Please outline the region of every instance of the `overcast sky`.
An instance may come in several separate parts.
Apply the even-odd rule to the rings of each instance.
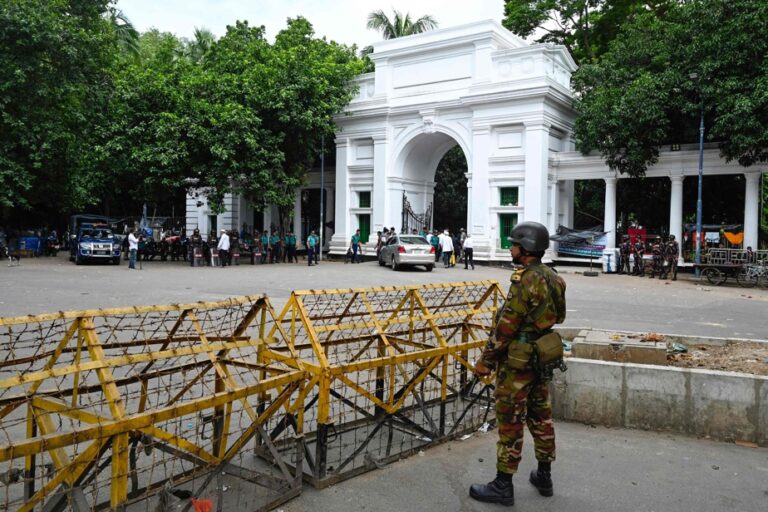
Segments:
[[[341,43],[356,44],[361,48],[381,39],[376,31],[366,29],[366,19],[370,12],[381,9],[391,17],[393,8],[404,13],[409,13],[414,20],[428,13],[437,19],[440,29],[486,19],[494,19],[500,22],[503,15],[503,0],[279,0],[118,0],[118,6],[127,16],[138,30],[142,32],[154,27],[162,31],[171,32],[181,37],[191,38],[195,27],[208,29],[218,36],[224,35],[227,26],[238,20],[246,20],[253,26],[264,25],[270,39],[285,26],[286,19],[300,15],[308,19],[315,28],[316,34]]]

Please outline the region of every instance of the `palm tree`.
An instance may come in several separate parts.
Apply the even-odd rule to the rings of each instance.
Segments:
[[[369,13],[367,20],[367,28],[380,31],[384,39],[392,39],[421,33],[438,28],[438,23],[434,17],[430,15],[425,15],[414,22],[408,13],[404,15],[397,10],[393,10],[394,17],[390,20],[383,10],[380,10]],[[363,49],[362,54],[367,55],[373,51],[372,46],[368,46]]]
[[[119,48],[125,54],[137,60],[140,56],[139,33],[122,10],[110,8],[108,15],[109,20],[114,28]]]
[[[209,30],[205,28],[197,28],[196,26],[194,33],[194,39],[185,45],[185,55],[191,62],[199,64],[203,62],[208,52],[216,41],[215,35]]]

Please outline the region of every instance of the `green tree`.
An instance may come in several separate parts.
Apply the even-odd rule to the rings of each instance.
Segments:
[[[536,42],[562,44],[568,49],[576,62],[595,62],[604,53],[622,25],[636,13],[650,11],[662,15],[674,0],[656,0],[652,1],[636,0],[505,0],[505,16],[502,22],[507,29],[524,38],[538,34]]]
[[[44,0],[19,0],[0,3],[0,128],[0,205],[29,221],[29,211],[52,214],[63,210],[78,195],[77,186],[69,177],[87,163],[87,158],[81,148],[92,132],[98,112],[104,109],[111,86],[110,68],[117,52],[116,35],[109,21],[108,1]]]
[[[215,36],[210,30],[203,28],[195,28],[193,40],[189,41],[185,41],[182,55],[194,63],[199,64],[203,62],[216,40]]]
[[[124,54],[132,58],[140,58],[139,34],[125,13],[121,10],[111,6],[108,11],[108,18],[115,32],[119,48]]]
[[[393,9],[393,17],[390,19],[388,15],[382,10],[370,12],[367,19],[367,28],[379,31],[384,39],[392,39],[421,33],[436,29],[439,26],[437,21],[432,15],[425,15],[416,20],[412,20],[409,13],[403,14],[399,11]],[[361,53],[364,58],[374,51],[372,46],[366,46]],[[372,70],[372,64],[368,63],[366,71]]]
[[[665,144],[696,141],[700,108],[704,109],[707,140],[718,142],[722,155],[745,166],[768,160],[768,40],[751,36],[768,30],[768,3],[749,0],[734,0],[726,3],[718,0],[700,0],[674,5],[661,17],[650,11],[637,15],[621,31],[599,63],[583,65],[574,76],[579,114],[575,127],[578,148],[584,151],[599,150],[611,169],[633,176],[642,176],[647,168],[658,160],[659,148]],[[689,77],[694,73],[699,77],[695,81]]]
[[[467,228],[467,204],[468,194],[466,173],[468,169],[466,158],[461,148],[457,145],[448,151],[439,163],[435,173],[434,210],[434,229],[450,228],[452,234],[462,228]]]

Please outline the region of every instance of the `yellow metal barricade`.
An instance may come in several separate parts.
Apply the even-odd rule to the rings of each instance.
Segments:
[[[268,345],[265,335],[277,327],[270,304],[263,296],[250,296],[220,302],[83,311],[0,319],[0,483],[0,510],[24,511],[37,510],[191,510],[194,499],[203,508],[208,500],[218,510],[266,510],[300,493],[303,452],[302,436],[304,388],[309,376],[299,364],[272,366],[260,363],[259,353]],[[294,429],[280,429],[288,417]]]
[[[260,354],[262,365],[307,371],[311,376],[304,391],[307,395],[304,423],[306,434],[306,479],[320,487],[382,465],[432,444],[478,428],[484,423],[493,421],[489,382],[480,382],[471,374],[471,365],[485,344],[504,295],[495,281],[476,282],[369,288],[296,291],[278,316],[278,321],[265,338],[271,341]]]

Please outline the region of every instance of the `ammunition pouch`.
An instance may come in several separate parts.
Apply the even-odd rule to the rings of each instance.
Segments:
[[[564,356],[562,339],[559,333],[551,331],[542,335],[533,342],[533,366],[541,380],[551,380],[555,369],[566,371],[567,367],[564,361]]]

